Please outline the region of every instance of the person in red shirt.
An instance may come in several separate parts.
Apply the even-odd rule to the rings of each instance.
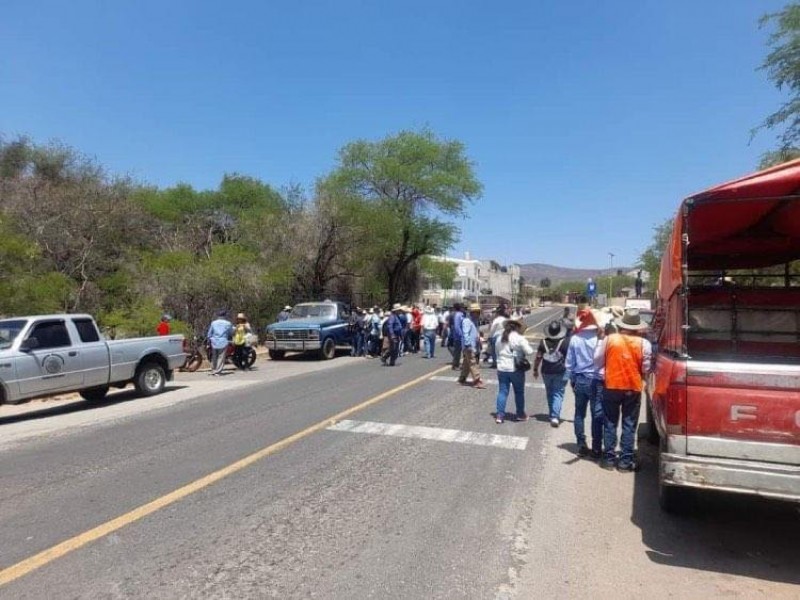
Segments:
[[[164,336],[169,335],[171,330],[170,324],[171,318],[169,315],[165,314],[161,317],[161,320],[156,329],[158,336]]]
[[[414,306],[411,311],[411,351],[414,353],[418,353],[420,349],[422,322],[423,313],[418,306]]]

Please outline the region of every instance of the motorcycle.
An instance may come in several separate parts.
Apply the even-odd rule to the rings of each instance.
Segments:
[[[257,356],[255,349],[250,345],[245,345],[241,360],[235,353],[235,345],[230,340],[225,351],[225,364],[234,364],[238,369],[245,370],[250,368],[255,363]],[[206,354],[210,363],[212,359],[212,350],[210,341],[206,340]]]

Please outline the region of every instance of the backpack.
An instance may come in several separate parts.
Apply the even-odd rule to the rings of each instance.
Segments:
[[[554,349],[549,349],[545,339],[542,342],[546,351],[543,356],[543,360],[549,363],[558,363],[563,360],[564,356],[561,352],[561,348],[563,344],[565,338],[561,338],[558,343]]]

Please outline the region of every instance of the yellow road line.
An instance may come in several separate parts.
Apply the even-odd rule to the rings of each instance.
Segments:
[[[108,535],[217,482],[261,460],[318,431],[325,429],[335,422],[351,415],[430,378],[434,375],[450,368],[446,366],[387,391],[281,440],[222,468],[94,528],[66,540],[0,571],[0,586],[7,584],[84,546]]]

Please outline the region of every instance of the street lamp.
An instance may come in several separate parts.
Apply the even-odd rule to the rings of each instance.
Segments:
[[[608,303],[609,307],[611,303],[611,299],[613,296],[613,259],[615,255],[611,252],[609,252],[610,265],[609,280],[609,288]]]

